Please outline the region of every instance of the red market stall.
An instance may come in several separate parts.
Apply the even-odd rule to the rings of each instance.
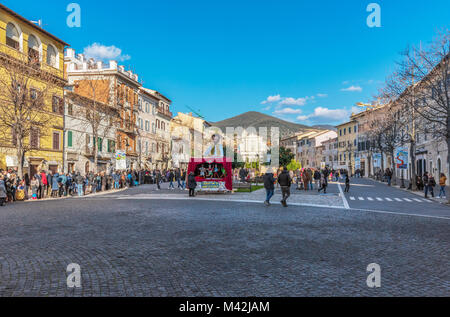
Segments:
[[[196,178],[197,184],[197,191],[202,192],[219,192],[232,191],[232,162],[231,158],[221,157],[213,158],[191,158],[188,169],[188,174],[193,172]]]

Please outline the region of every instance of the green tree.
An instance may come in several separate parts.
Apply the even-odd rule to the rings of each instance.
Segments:
[[[301,163],[297,161],[294,158],[287,166],[288,170],[291,171],[295,171],[299,169],[301,169]]]
[[[288,165],[291,161],[295,159],[295,155],[292,153],[290,149],[287,149],[283,147],[280,147],[279,153],[280,157],[279,162],[281,164],[279,165],[284,167]]]

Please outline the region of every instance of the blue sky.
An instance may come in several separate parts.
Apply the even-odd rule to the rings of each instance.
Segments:
[[[80,53],[91,45],[90,53],[105,57],[113,56],[139,74],[146,87],[158,90],[173,100],[173,111],[189,112],[185,105],[198,109],[209,121],[217,121],[248,111],[258,111],[296,122],[310,124],[334,124],[344,121],[356,102],[370,100],[386,76],[393,70],[401,52],[407,45],[430,41],[438,28],[450,27],[450,2],[446,0],[349,0],[297,1],[275,0],[208,0],[150,0],[143,1],[93,0],[32,0],[1,0],[4,4],[30,20],[43,19],[44,28],[64,40]],[[369,28],[366,23],[367,16],[366,7],[371,1],[381,5],[381,28]],[[66,6],[75,1],[81,6],[81,28],[68,28]]]

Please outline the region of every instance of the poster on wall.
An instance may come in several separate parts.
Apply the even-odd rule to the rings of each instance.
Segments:
[[[396,152],[395,162],[398,169],[407,169],[408,167],[408,150],[409,149],[401,147],[403,148],[398,148]]]
[[[361,158],[357,157],[355,159],[355,169],[361,169]]]
[[[376,168],[381,168],[381,153],[377,153],[373,154],[373,167]]]
[[[126,170],[127,168],[127,163],[126,152],[124,151],[118,150],[115,155],[116,165],[116,170]]]
[[[17,156],[6,156],[6,166],[9,167],[18,167],[18,165],[19,165]]]

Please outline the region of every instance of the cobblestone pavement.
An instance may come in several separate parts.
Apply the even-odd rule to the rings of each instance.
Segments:
[[[80,199],[70,199],[11,205],[0,209],[0,296],[321,296],[397,296],[401,295],[424,296],[450,296],[449,252],[450,240],[450,220],[325,208],[297,207],[283,208],[277,205],[267,208],[254,203],[211,201],[114,199],[118,194]],[[82,271],[82,289],[71,290],[66,287],[66,266],[71,263],[79,263]],[[374,262],[381,266],[382,284],[380,289],[368,289],[366,266]],[[124,193],[142,195],[149,188],[135,188]]]

